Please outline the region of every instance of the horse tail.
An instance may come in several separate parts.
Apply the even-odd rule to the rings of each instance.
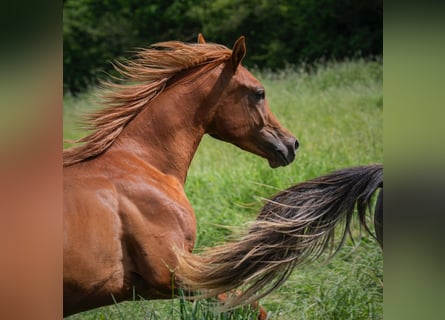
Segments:
[[[257,218],[239,240],[208,249],[199,254],[181,252],[178,256],[179,265],[175,275],[182,285],[194,291],[202,292],[198,297],[209,297],[236,289],[241,289],[241,292],[227,299],[222,309],[226,310],[253,302],[281,286],[288,278],[295,267],[303,263],[317,259],[326,249],[331,249],[329,257],[333,257],[343,245],[347,234],[351,234],[350,226],[355,207],[357,207],[359,221],[369,233],[375,237],[366,223],[366,211],[371,209],[373,195],[377,188],[383,187],[383,165],[377,164],[343,169],[296,185],[277,194],[267,201]],[[335,228],[344,221],[340,244],[334,245]]]

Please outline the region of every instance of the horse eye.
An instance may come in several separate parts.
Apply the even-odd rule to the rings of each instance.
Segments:
[[[258,89],[255,93],[256,97],[260,100],[260,99],[264,99],[265,97],[265,90],[263,89]]]

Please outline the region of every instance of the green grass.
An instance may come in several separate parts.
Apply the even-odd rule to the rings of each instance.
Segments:
[[[268,167],[267,161],[228,144],[217,141],[209,137],[204,138],[192,163],[186,183],[186,192],[196,212],[198,223],[197,249],[223,242],[233,235],[233,229],[244,226],[255,217],[261,205],[261,199],[272,195],[281,189],[340,168],[383,161],[383,136],[382,63],[357,60],[321,65],[308,72],[298,69],[290,68],[277,72],[253,72],[264,83],[271,108],[282,124],[297,136],[301,144],[295,162],[290,166],[273,170]],[[271,319],[382,319],[383,281],[383,262],[382,253],[373,239],[363,234],[355,243],[349,241],[336,257],[328,263],[317,263],[294,271],[290,279],[278,290],[261,300],[262,305],[272,313]],[[177,300],[126,302],[72,316],[69,320],[80,319],[180,319],[181,301]],[[68,97],[64,98],[64,137],[71,139],[81,136],[83,132],[75,132],[73,124],[76,114],[98,106],[91,99],[92,94],[88,93],[78,98]],[[205,304],[197,302],[182,305],[189,314],[194,307],[206,309]],[[198,319],[224,319],[222,315],[209,316],[212,312]],[[249,319],[249,315],[241,314],[235,319]],[[185,315],[184,319],[195,319]]]

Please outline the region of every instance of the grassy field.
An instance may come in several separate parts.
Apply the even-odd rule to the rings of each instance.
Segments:
[[[383,162],[383,122],[382,63],[356,60],[317,66],[309,72],[291,68],[276,73],[264,72],[252,72],[264,83],[271,109],[284,125],[299,138],[300,146],[296,160],[291,166],[271,170],[265,160],[209,137],[204,138],[192,163],[186,185],[186,192],[196,212],[198,223],[197,248],[215,245],[232,236],[234,228],[242,227],[254,219],[261,205],[261,199],[271,196],[278,191],[305,180],[322,175],[330,171],[351,166]],[[383,319],[383,257],[380,249],[374,240],[356,228],[353,232],[356,237],[355,242],[348,241],[338,255],[328,263],[321,262],[294,271],[290,279],[278,290],[261,300],[262,305],[271,313],[271,319]],[[200,303],[183,303],[179,300],[126,302],[72,316],[69,320],[88,319],[176,319],[187,313],[184,319],[253,319],[252,313],[241,312],[228,315],[214,315]],[[64,97],[64,137],[70,139],[81,136],[83,132],[74,130],[74,121],[79,113],[98,106],[92,100],[92,92],[78,98]]]

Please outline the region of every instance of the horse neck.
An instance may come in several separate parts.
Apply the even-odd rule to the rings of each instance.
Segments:
[[[193,81],[180,81],[186,79],[182,77],[177,83],[168,87],[157,97],[137,116],[126,127],[116,141],[113,148],[125,149],[129,152],[137,155],[152,166],[164,173],[175,177],[184,185],[188,169],[194,155],[210,121],[219,95],[214,89],[218,84],[223,67],[216,67],[208,74]]]

